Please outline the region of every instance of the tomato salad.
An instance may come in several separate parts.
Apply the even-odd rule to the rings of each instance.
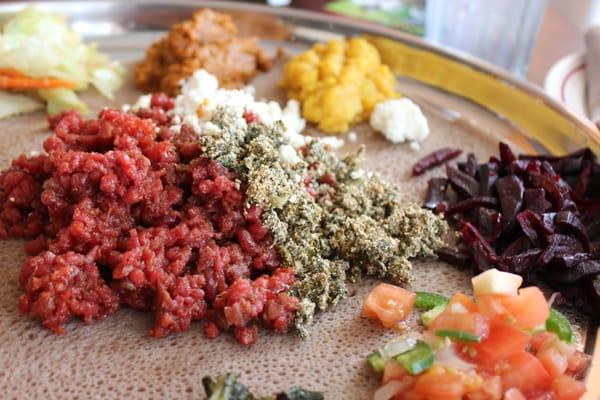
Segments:
[[[388,284],[379,284],[365,297],[362,315],[379,321],[387,328],[399,327],[407,319],[414,307],[422,311],[421,320],[426,329],[420,334],[406,334],[367,356],[367,362],[382,378],[382,385],[374,394],[374,400],[442,400],[455,399],[478,400],[576,400],[581,398],[587,389],[581,380],[589,365],[591,358],[574,347],[574,334],[566,318],[551,307],[541,290],[536,287],[520,288],[523,279],[517,275],[492,269],[472,278],[474,299],[459,292],[449,299],[433,293],[413,292]]]

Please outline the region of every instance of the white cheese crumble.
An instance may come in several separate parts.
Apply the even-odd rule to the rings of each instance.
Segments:
[[[393,143],[402,143],[408,141],[417,143],[425,139],[429,134],[429,129],[427,121],[419,106],[407,98],[388,100],[377,104],[370,118],[370,125],[376,130],[383,134],[387,139]]]
[[[147,94],[139,97],[136,102],[131,107],[131,109],[135,112],[145,108],[150,108],[151,106],[151,100],[152,96],[151,94]]]
[[[279,147],[279,155],[281,162],[289,164],[294,165],[302,161],[295,149],[291,145],[285,144]]]
[[[327,146],[328,146],[332,149],[337,149],[341,148],[344,144],[344,140],[339,138],[335,136],[326,136],[322,137],[318,137],[317,139]]]
[[[288,101],[284,109],[275,101],[258,101],[254,99],[255,87],[248,86],[240,90],[231,90],[220,88],[216,77],[204,70],[200,69],[194,72],[192,76],[181,82],[181,93],[175,99],[175,107],[170,113],[173,117],[173,124],[179,125],[182,117],[184,123],[189,124],[198,134],[220,134],[214,127],[206,129],[202,126],[208,123],[218,107],[225,107],[238,116],[237,123],[240,129],[245,129],[246,123],[244,116],[245,112],[251,112],[257,115],[261,123],[268,125],[281,121],[285,127],[284,135],[296,149],[307,143],[308,138],[300,133],[305,129],[306,122],[301,116],[299,103],[294,100]]]
[[[355,143],[357,140],[357,133],[353,131],[349,131],[351,132],[348,132],[348,140],[353,143]]]
[[[365,175],[365,171],[362,169],[357,169],[359,170],[354,170],[350,172],[350,178],[354,180],[357,180],[363,178]]]

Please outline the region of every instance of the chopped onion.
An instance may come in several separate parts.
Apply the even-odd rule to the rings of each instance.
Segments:
[[[468,311],[464,305],[460,303],[456,302],[454,303],[452,303],[450,307],[450,312],[453,314],[464,314],[468,313]]]
[[[417,338],[412,336],[402,336],[402,337],[395,339],[387,344],[381,349],[380,348],[380,353],[385,361],[386,361],[397,355],[405,352],[415,347],[417,342]]]
[[[377,389],[374,394],[373,400],[388,400],[398,393],[408,388],[412,383],[412,379],[405,379],[398,381],[391,381]]]
[[[446,343],[446,345],[440,348],[435,351],[434,360],[434,364],[441,365],[454,368],[458,370],[468,371],[477,368],[474,364],[469,363],[465,361],[457,355],[449,339]]]

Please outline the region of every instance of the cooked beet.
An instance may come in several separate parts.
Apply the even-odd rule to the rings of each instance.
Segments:
[[[546,200],[546,191],[542,188],[532,188],[530,189],[526,189],[523,196],[524,200],[524,208],[536,213],[543,213],[547,211],[551,208],[552,204]]]
[[[474,178],[461,171],[454,167],[447,165],[447,176],[451,186],[458,194],[466,198],[472,197],[476,196],[479,192],[479,185],[478,181]]]
[[[467,267],[470,261],[470,258],[468,254],[462,251],[456,250],[449,247],[443,247],[437,250],[437,254],[438,258],[443,261],[456,266],[461,267]]]
[[[590,247],[590,243],[585,228],[579,218],[575,214],[574,212],[566,211],[562,211],[557,213],[555,220],[555,225],[559,228],[563,230],[571,233],[580,240],[582,244],[585,251],[589,253]]]
[[[508,175],[501,178],[496,181],[496,189],[498,193],[502,211],[504,218],[505,230],[510,228],[514,225],[516,216],[522,207],[524,190],[525,190],[523,183],[516,175]]]
[[[527,236],[521,236],[509,244],[504,250],[501,255],[509,257],[509,256],[513,256],[528,250],[532,247],[532,243]]]
[[[553,229],[545,225],[542,215],[537,214],[530,210],[525,210],[518,214],[516,218],[522,230],[533,245],[539,245],[545,242],[545,238],[553,234]]]
[[[413,166],[412,171],[413,176],[417,176],[422,174],[428,170],[432,169],[459,156],[463,150],[447,148],[443,148],[426,155],[422,158]]]
[[[600,260],[588,260],[581,260],[579,263],[566,271],[562,268],[549,268],[547,274],[547,278],[555,282],[571,284],[583,278],[598,274],[600,273]]]
[[[500,263],[503,267],[502,269],[504,269],[510,272],[518,274],[525,274],[536,267],[538,263],[538,259],[542,250],[535,248],[537,249],[530,249],[514,255],[501,258]]]
[[[433,178],[429,180],[425,203],[425,207],[429,209],[436,209],[437,206],[445,200],[446,191],[448,183],[448,180],[443,178]]]
[[[484,208],[483,204],[478,210],[477,215],[477,225],[479,228],[482,235],[487,241],[492,242],[498,239],[498,238],[502,232],[502,228],[503,222],[502,214],[495,210],[489,208],[485,208]],[[485,198],[488,199],[493,199],[491,198]]]
[[[445,214],[450,223],[459,223],[465,250],[442,249],[439,253],[440,258],[454,265],[463,265],[468,262],[478,271],[494,268],[521,274],[528,284],[538,283],[540,278],[555,289],[561,292],[577,306],[582,306],[596,317],[600,317],[600,166],[590,149],[583,149],[564,156],[516,156],[506,144],[500,143],[498,157],[491,156],[488,162],[478,165],[475,156],[471,154],[457,167],[446,165],[447,179],[431,180],[425,206]]]
[[[552,208],[557,211],[566,210],[571,210],[575,208],[575,204],[570,197],[569,186],[557,176],[559,179],[540,173],[533,173],[529,176],[534,188],[543,188],[547,194],[547,198],[552,204]]]
[[[495,163],[481,164],[478,169],[478,174],[480,186],[479,195],[482,196],[489,196],[493,195],[494,191],[494,186],[497,179],[498,175],[499,164]]]
[[[514,161],[517,159],[516,157],[508,145],[500,141],[499,146],[499,150],[500,160],[503,166],[507,167],[508,166]]]
[[[458,163],[458,169],[470,176],[475,177],[477,172],[478,166],[477,158],[476,157],[474,153],[468,153],[466,162],[464,162]]]
[[[448,207],[445,212],[446,215],[450,215],[458,213],[464,213],[479,207],[498,207],[498,200],[493,197],[480,197],[478,196],[458,202]]]

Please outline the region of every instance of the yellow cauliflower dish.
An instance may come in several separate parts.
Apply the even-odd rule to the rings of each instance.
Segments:
[[[345,132],[352,125],[368,119],[376,104],[388,99],[400,96],[395,90],[395,78],[388,66],[382,63],[378,50],[363,38],[354,38],[349,40],[333,40],[328,43],[316,43],[311,49],[296,56],[285,64],[284,77],[281,83],[282,87],[288,90],[288,97],[297,100],[301,103],[303,116],[307,121],[317,124],[319,129],[328,133]]]

